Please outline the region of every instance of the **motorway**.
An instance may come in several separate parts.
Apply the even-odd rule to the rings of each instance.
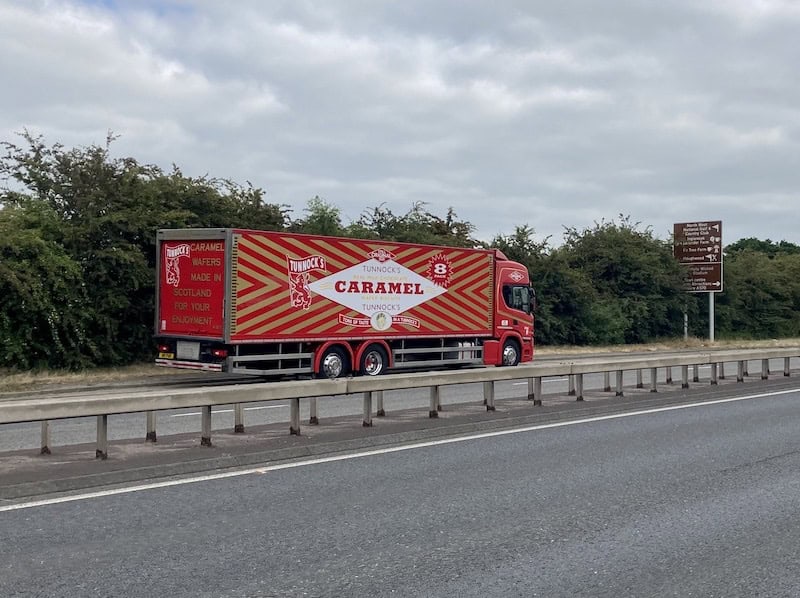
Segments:
[[[51,446],[66,446],[95,441],[96,435],[96,418],[77,418],[70,420],[59,420],[51,423]],[[185,433],[199,433],[201,422],[200,409],[160,411],[157,415],[157,430],[159,437]],[[37,449],[40,445],[40,423],[0,425],[0,452],[24,449]],[[250,403],[245,406],[245,426],[256,426],[289,421],[289,401],[266,403]],[[146,433],[146,419],[144,413],[113,415],[109,420],[109,440],[143,439]],[[427,413],[429,405],[428,389],[410,389],[412,390],[387,392],[385,396],[385,410],[418,409]],[[323,398],[318,401],[319,418],[357,415],[362,413],[364,403],[360,395],[346,397]],[[460,403],[483,401],[483,390],[479,383],[443,388],[441,398],[442,406]],[[527,396],[527,382],[521,380],[496,383],[496,400]],[[213,430],[232,430],[234,426],[233,406],[220,406],[213,409]],[[545,378],[543,385],[544,394],[566,394],[568,389],[567,378]],[[603,376],[599,374],[585,376],[585,390],[603,389]],[[628,387],[636,385],[636,372],[627,371],[623,380]],[[309,401],[301,401],[301,420],[309,420]],[[700,377],[707,382],[711,366],[700,366]],[[760,362],[749,363],[749,371],[756,376],[760,370]],[[728,364],[727,377],[736,379],[735,364]],[[680,386],[680,368],[674,368],[675,382]],[[658,374],[661,385],[665,382],[666,373],[662,368]],[[773,360],[772,367],[782,370],[782,360]],[[87,394],[88,390],[60,394],[62,396]],[[644,372],[645,385],[649,384],[649,372]],[[797,360],[793,360],[793,367],[798,367]]]
[[[568,414],[558,422],[281,465],[125,489],[0,508],[0,596],[114,596],[236,597],[303,596],[503,597],[800,596],[800,391],[753,384],[731,386],[726,399],[576,419]]]

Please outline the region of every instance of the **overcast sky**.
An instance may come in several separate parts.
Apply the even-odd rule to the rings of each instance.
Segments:
[[[264,188],[268,202],[291,205],[295,217],[302,216],[308,198],[318,195],[341,209],[346,224],[365,209],[382,204],[402,215],[418,200],[443,217],[450,206],[486,240],[526,223],[558,246],[565,226],[583,228],[624,213],[667,239],[675,222],[722,219],[725,244],[749,236],[800,243],[800,6],[796,0],[582,0],[416,0],[158,1],[0,0],[0,139],[13,142],[24,128],[68,147],[103,143],[109,129],[120,136],[111,153],[168,168],[175,162],[187,175],[226,178]]]

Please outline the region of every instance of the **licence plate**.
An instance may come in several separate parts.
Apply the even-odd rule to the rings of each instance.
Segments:
[[[164,359],[174,359],[176,354],[172,353],[160,352],[158,355],[159,358]]]
[[[195,360],[199,360],[200,346],[200,342],[177,341],[177,349],[176,353],[178,359]]]

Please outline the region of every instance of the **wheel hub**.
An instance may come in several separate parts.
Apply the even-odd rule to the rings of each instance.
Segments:
[[[325,374],[328,378],[337,378],[342,374],[343,368],[343,363],[339,355],[332,353],[325,356],[322,366]]]

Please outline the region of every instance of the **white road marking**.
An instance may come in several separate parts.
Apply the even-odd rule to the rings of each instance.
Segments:
[[[288,405],[267,405],[269,406],[248,407],[243,409],[247,411],[269,409],[284,408],[288,408]],[[180,417],[199,416],[202,414],[199,412],[192,412],[188,413],[176,414],[171,414],[170,417]],[[235,411],[232,409],[222,409],[220,410],[213,410],[211,414],[227,413],[231,413]]]
[[[586,418],[556,423],[536,425],[423,442],[406,445],[313,459],[193,477],[106,490],[4,506],[0,506],[0,512],[4,512],[64,503],[188,484],[256,474],[266,474],[270,472],[386,454],[482,439],[597,422],[702,407],[791,394],[798,394],[798,390],[794,389],[701,402]]]

